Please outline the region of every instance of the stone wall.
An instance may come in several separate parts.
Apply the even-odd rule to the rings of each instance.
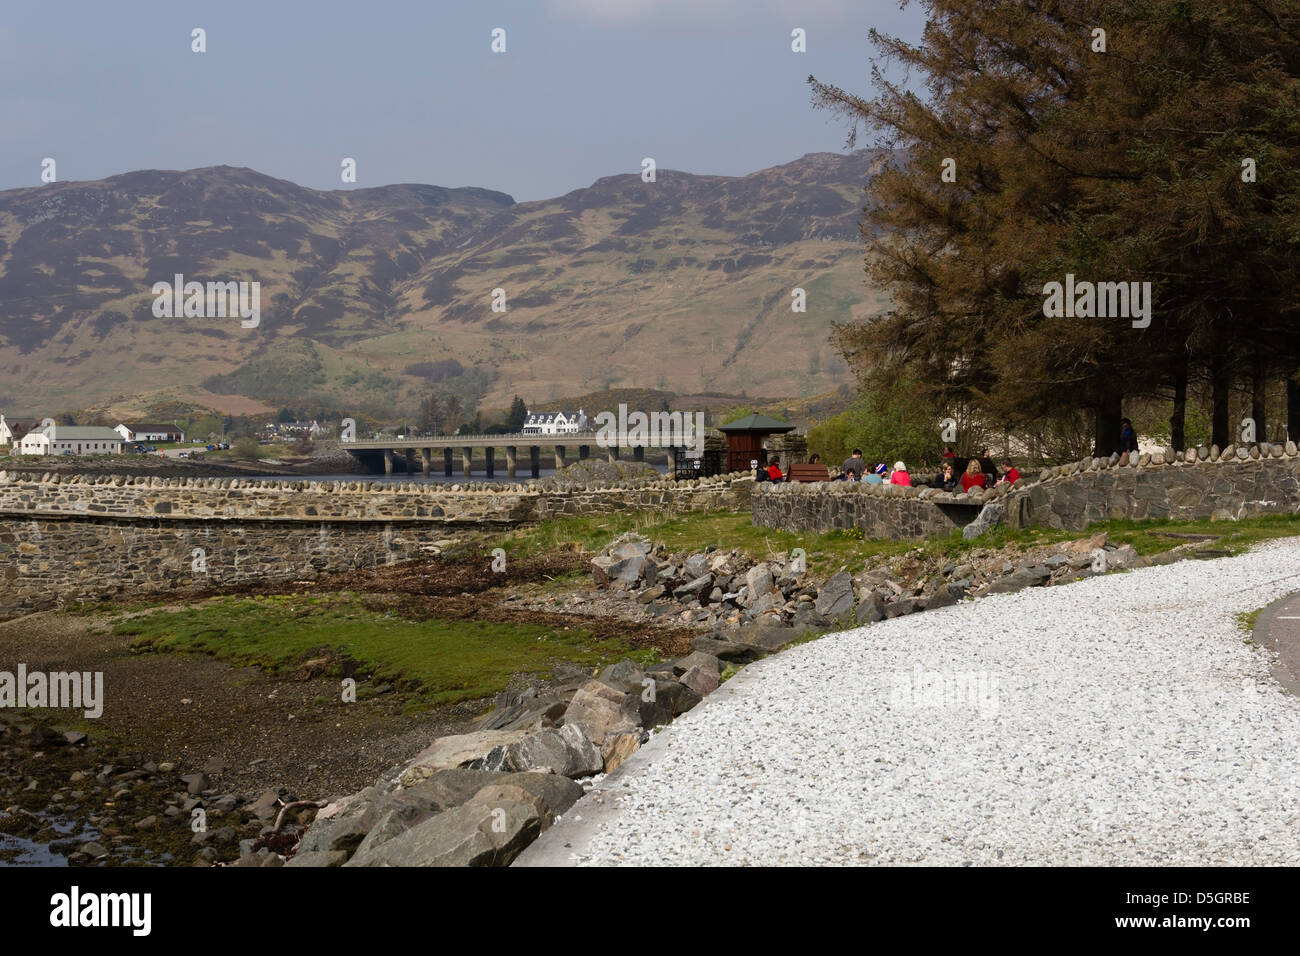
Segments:
[[[943,536],[973,520],[985,502],[1004,499],[1005,523],[1015,528],[1042,526],[1076,531],[1101,520],[1163,518],[1190,520],[1210,518],[1233,519],[1271,513],[1300,512],[1300,457],[1294,444],[1241,447],[1203,447],[1176,454],[1172,448],[1152,454],[1093,459],[1047,468],[1034,480],[1024,479],[1011,489],[1001,485],[967,494],[948,494],[929,488],[830,482],[799,485],[755,485],[751,500],[754,524],[791,531],[825,531],[857,527],[869,538],[904,539]]]
[[[539,520],[558,515],[600,514],[649,508],[669,513],[703,508],[745,510],[752,480],[724,476],[680,482],[665,480],[596,484],[569,490],[542,489],[535,485],[484,483],[448,485],[425,482],[331,481],[320,482],[249,479],[169,479],[150,477],[48,475],[39,480],[20,479],[0,470],[0,517],[17,514],[109,516],[126,518],[252,520],[435,522],[450,525],[491,526]]]
[[[942,537],[974,520],[984,499],[944,493],[930,488],[829,481],[812,483],[758,483],[753,488],[751,509],[755,525],[790,531],[824,531],[859,528],[867,538],[894,539]]]
[[[1038,526],[1080,531],[1092,522],[1110,519],[1140,519],[1163,518],[1187,520],[1214,518],[1230,520],[1272,513],[1295,513],[1300,510],[1300,461],[1293,444],[1229,448],[1222,455],[1217,448],[1197,448],[1176,456],[1171,452],[1142,457],[1135,463],[1113,459],[1091,459],[1045,470],[1038,482],[1008,494],[1004,522],[1015,528]]]
[[[672,514],[688,510],[747,510],[752,480],[720,478],[678,482],[622,483],[560,491],[483,483],[447,486],[416,482],[292,482],[244,479],[175,479],[92,476],[47,476],[39,481],[20,480],[0,471],[0,620],[33,610],[81,602],[174,589],[213,588],[251,582],[282,582],[413,558],[452,529],[498,527],[550,518],[646,509]]]
[[[381,565],[418,557],[423,547],[439,539],[438,526],[390,522],[352,522],[152,520],[92,517],[44,517],[16,518],[0,517],[0,619],[67,604],[177,590],[207,589],[254,582],[283,582],[315,578],[321,574]]]

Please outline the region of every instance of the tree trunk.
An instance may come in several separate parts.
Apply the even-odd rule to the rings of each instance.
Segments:
[[[1255,430],[1255,441],[1263,441],[1267,439],[1266,374],[1267,369],[1263,352],[1257,345],[1254,358],[1254,364],[1252,380],[1252,397],[1251,416],[1254,420]]]
[[[1286,380],[1287,422],[1288,441],[1300,442],[1300,384],[1293,376],[1288,376]]]
[[[1120,421],[1122,417],[1122,395],[1116,392],[1103,395],[1096,410],[1094,456],[1099,457],[1108,457],[1119,450]]]
[[[1211,363],[1212,403],[1212,442],[1222,448],[1233,442],[1229,427],[1230,372],[1229,363],[1221,352],[1215,355]]]
[[[1171,446],[1176,450],[1185,450],[1185,426],[1188,374],[1188,366],[1185,354],[1180,360],[1175,373],[1174,394],[1173,408],[1170,419],[1171,433]]]

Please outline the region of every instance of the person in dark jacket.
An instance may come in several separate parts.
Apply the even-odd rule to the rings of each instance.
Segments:
[[[991,487],[998,479],[999,475],[999,471],[992,457],[990,448],[984,448],[980,454],[979,463],[981,471],[986,477],[985,487]]]
[[[944,462],[941,473],[936,476],[932,486],[946,491],[952,491],[955,487],[958,481],[957,477],[954,473],[952,462]]]
[[[1129,418],[1121,418],[1120,441],[1119,453],[1138,451],[1138,444],[1135,431]]]
[[[855,473],[855,479],[860,481],[866,468],[866,464],[862,457],[862,453],[860,449],[854,448],[851,457],[845,460],[841,465],[841,470],[846,476],[850,472]]]

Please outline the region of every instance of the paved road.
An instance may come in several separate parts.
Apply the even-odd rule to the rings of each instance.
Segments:
[[[515,865],[720,864],[1040,864],[1247,865],[1300,863],[1300,702],[1272,677],[1278,655],[1248,639],[1237,619],[1300,589],[1300,539],[1287,539],[1235,558],[1183,562],[971,602],[832,635],[750,666],[644,747],[523,854]],[[1283,639],[1300,631],[1300,599],[1289,599],[1269,612],[1274,634]]]

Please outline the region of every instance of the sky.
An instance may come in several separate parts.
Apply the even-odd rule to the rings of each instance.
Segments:
[[[924,23],[920,3],[885,0],[329,0],[121,0],[73,0],[57,4],[7,3],[0,25],[0,190],[40,185],[43,159],[54,158],[57,181],[91,180],[134,170],[239,165],[320,190],[413,182],[498,189],[521,201],[559,196],[608,175],[640,172],[643,157],[653,157],[658,168],[738,176],[820,151],[844,151],[846,120],[811,108],[807,76],[860,93],[870,93],[870,27],[916,40]],[[791,52],[791,30],[805,30],[807,53]],[[341,180],[344,157],[356,160],[356,185]],[[192,51],[194,28],[205,30],[206,53]],[[505,53],[491,51],[495,28],[505,30]]]

